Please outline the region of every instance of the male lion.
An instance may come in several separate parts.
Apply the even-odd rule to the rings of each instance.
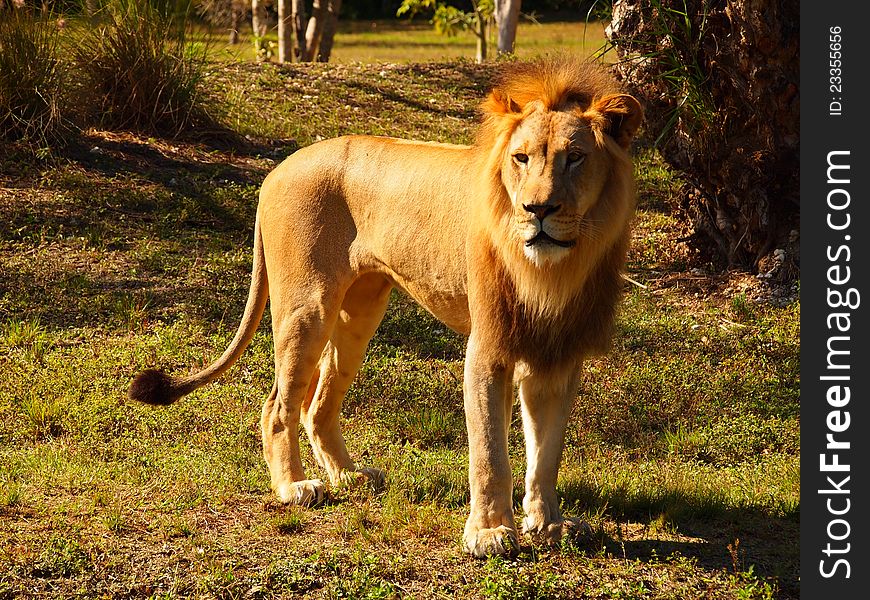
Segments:
[[[151,404],[169,404],[223,374],[239,357],[252,339],[270,297],[277,377],[261,413],[263,449],[275,495],[284,503],[311,504],[323,498],[324,482],[306,477],[300,457],[297,424],[303,423],[317,460],[332,482],[383,478],[379,470],[358,468],[349,455],[338,424],[342,400],[361,363],[367,345],[385,313],[391,288],[400,287],[449,327],[469,336],[464,374],[464,403],[469,439],[471,505],[463,536],[465,550],[476,556],[513,553],[518,547],[507,444],[514,383],[518,384],[527,454],[523,530],[556,540],[579,525],[561,516],[555,487],[569,412],[578,390],[582,358],[605,349],[609,341],[634,207],[634,185],[628,147],[642,120],[642,107],[597,66],[563,57],[506,65],[482,107],[483,121],[474,146],[462,146],[352,135],[317,143],[296,152],[267,176],[262,187],[255,225],[252,280],[243,318],[233,341],[218,360],[197,374],[177,379],[155,370],[144,371],[132,382],[130,398]]]

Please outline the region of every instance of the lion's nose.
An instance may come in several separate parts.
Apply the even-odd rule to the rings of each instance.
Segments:
[[[561,205],[543,204],[523,204],[523,208],[527,211],[534,214],[541,222],[549,215],[556,212],[560,209]]]

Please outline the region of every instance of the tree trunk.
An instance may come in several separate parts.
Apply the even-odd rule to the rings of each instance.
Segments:
[[[313,0],[312,13],[307,25],[305,40],[305,53],[302,60],[306,62],[312,61],[315,57],[318,51],[322,35],[324,22],[326,17],[326,0]]]
[[[484,62],[487,57],[487,19],[480,11],[477,0],[471,0],[473,9],[476,16],[477,30],[475,33],[477,37],[476,52],[476,62],[479,64]]]
[[[233,2],[231,8],[229,42],[232,46],[239,43],[239,27],[243,18],[242,7],[237,2]]]
[[[486,38],[487,34],[486,25],[485,21],[480,21],[479,26],[479,31],[477,35],[476,56],[476,62],[479,64],[483,63],[487,57],[487,42]]]
[[[496,0],[494,13],[497,30],[497,51],[498,55],[514,53],[515,48],[516,34],[521,6],[521,0]]]
[[[327,0],[326,17],[323,26],[323,30],[316,56],[317,62],[328,62],[330,58],[338,23],[338,19],[342,3],[342,0]]]
[[[304,0],[292,0],[292,18],[294,31],[295,45],[295,54],[297,61],[302,61],[307,54],[306,39],[306,19],[305,4]]]
[[[799,3],[770,0],[662,0],[656,9],[642,0],[617,0],[613,5],[613,20],[605,32],[619,54],[615,70],[646,103],[646,130],[667,162],[682,173],[688,185],[677,209],[690,231],[689,242],[703,260],[724,267],[735,266],[787,281],[799,274]]]
[[[293,29],[292,14],[290,4],[291,0],[277,0],[278,6],[278,63],[292,62],[293,37]]]
[[[258,58],[260,58],[265,49],[265,38],[268,27],[267,17],[265,0],[252,0],[252,26],[254,39],[254,43]]]

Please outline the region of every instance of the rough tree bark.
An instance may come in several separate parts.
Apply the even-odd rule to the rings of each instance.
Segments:
[[[308,21],[305,39],[305,51],[301,60],[307,62],[312,61],[319,47],[322,35],[324,22],[326,17],[326,0],[313,0],[312,10],[312,14]]]
[[[615,68],[633,92],[645,100],[648,134],[657,141],[661,155],[690,182],[678,208],[688,227],[687,242],[705,259],[723,267],[745,268],[787,281],[799,275],[799,8],[797,2],[766,0],[662,0],[653,3],[640,0],[616,0],[613,5],[613,19],[606,32],[620,58]]]
[[[496,0],[494,16],[498,34],[497,37],[497,53],[500,55],[513,53],[515,48],[516,33],[521,6],[521,0]]]
[[[342,0],[327,0],[325,17],[321,36],[318,47],[313,54],[313,58],[320,62],[328,62],[330,58],[338,23],[338,19],[342,3]]]
[[[301,61],[307,53],[305,34],[306,34],[306,17],[305,4],[304,0],[292,0],[292,15],[295,43],[294,51],[297,61]]]
[[[292,62],[292,55],[294,34],[291,5],[291,0],[277,0],[278,4],[278,63]]]

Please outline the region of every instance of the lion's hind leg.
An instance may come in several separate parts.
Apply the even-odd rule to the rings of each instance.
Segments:
[[[279,386],[277,380],[263,407],[261,421],[264,456],[270,471],[272,489],[281,503],[308,506],[320,504],[325,496],[325,487],[321,479],[306,479],[300,456],[297,427],[299,422],[298,409],[294,420],[292,406],[279,400]]]
[[[333,485],[354,485],[368,481],[378,488],[383,484],[384,474],[375,468],[358,468],[350,456],[340,429],[339,417],[343,399],[363,360],[367,345],[385,314],[392,284],[381,275],[370,274],[358,278],[345,294],[337,321],[320,359],[318,381],[316,387],[302,406],[302,421],[306,429],[316,460],[326,471]]]
[[[326,488],[320,479],[307,479],[300,454],[299,439],[299,427],[302,405],[309,403],[317,388],[319,379],[317,366],[338,316],[339,302],[329,297],[329,293],[301,289],[287,294],[275,293],[272,297],[273,333],[275,349],[276,382],[263,407],[261,425],[264,457],[269,467],[272,488],[280,502],[291,504],[308,505],[316,504],[323,500]]]

